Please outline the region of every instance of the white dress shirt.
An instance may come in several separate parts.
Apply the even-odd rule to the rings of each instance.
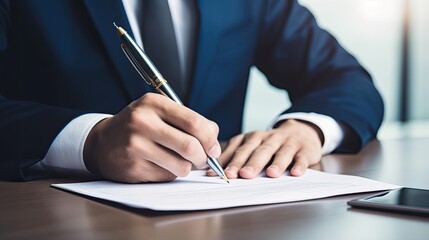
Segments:
[[[70,174],[86,174],[90,173],[85,166],[83,158],[83,150],[86,139],[92,128],[100,121],[113,115],[92,113],[82,115],[76,118],[66,125],[65,127],[57,136],[50,147],[44,159],[37,165],[47,170]],[[336,121],[329,116],[313,113],[291,113],[282,115],[273,120],[269,127],[272,128],[277,122],[288,119],[294,119],[307,121],[312,123],[321,129],[324,137],[324,143],[322,149],[323,155],[328,154],[334,150],[340,143],[344,136],[344,132]],[[184,42],[186,38],[182,33],[185,26],[181,22],[181,8],[180,1],[176,0],[169,0],[168,2],[172,16],[179,52],[179,58],[182,59],[186,56],[184,48],[186,44]],[[122,0],[133,33],[137,44],[143,47],[139,28],[135,14],[135,4],[137,0]]]

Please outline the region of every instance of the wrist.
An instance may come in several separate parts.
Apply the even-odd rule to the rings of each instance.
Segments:
[[[102,140],[101,134],[101,130],[105,124],[107,119],[103,119],[95,125],[94,126],[89,133],[85,141],[83,152],[83,160],[85,165],[88,170],[94,174],[98,174],[97,167],[96,168],[98,156],[100,154],[99,143],[101,138]]]

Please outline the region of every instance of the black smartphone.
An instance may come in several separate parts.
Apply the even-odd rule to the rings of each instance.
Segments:
[[[353,207],[362,208],[385,211],[390,212],[408,214],[429,217],[429,190],[422,189],[408,188],[399,188],[391,191],[387,191],[370,196],[356,199],[348,201],[347,204]]]

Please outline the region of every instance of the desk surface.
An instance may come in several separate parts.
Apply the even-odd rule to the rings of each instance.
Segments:
[[[425,218],[354,209],[347,206],[346,201],[366,194],[343,196],[311,201],[208,211],[159,213],[151,211],[133,209],[79,196],[49,187],[52,183],[65,181],[57,179],[51,179],[22,183],[0,182],[0,239],[154,239],[360,239],[428,239],[429,219]],[[429,137],[408,139],[377,141],[372,142],[357,155],[333,155],[325,156],[320,164],[314,168],[327,172],[356,175],[405,186],[429,189],[428,173],[429,163],[426,153],[429,147]]]

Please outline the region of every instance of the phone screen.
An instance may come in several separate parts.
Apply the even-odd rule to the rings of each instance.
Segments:
[[[429,190],[409,188],[402,188],[378,194],[371,196],[362,198],[349,201],[348,204],[354,207],[366,208],[371,209],[388,211],[393,212],[398,212],[410,214],[416,214],[418,215],[429,216]]]
[[[408,188],[403,188],[394,190],[381,195],[378,195],[366,198],[367,201],[371,201],[377,203],[396,205],[408,206],[413,207],[418,207],[429,208],[429,190],[416,189]]]

